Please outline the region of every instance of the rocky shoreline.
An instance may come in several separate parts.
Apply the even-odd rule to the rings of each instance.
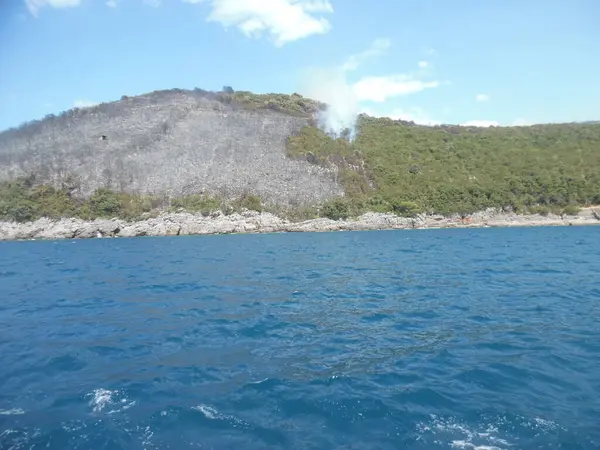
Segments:
[[[246,211],[229,215],[217,212],[207,216],[183,212],[175,213],[165,213],[157,217],[135,222],[129,222],[118,219],[100,219],[89,221],[73,218],[53,220],[45,218],[26,223],[0,222],[0,241],[41,239],[48,240],[110,237],[201,235],[244,233],[309,232],[408,229],[502,227],[592,225],[600,225],[600,214],[592,208],[585,208],[577,216],[537,215],[521,215],[489,209],[466,217],[452,216],[421,215],[414,218],[399,217],[391,214],[375,213],[367,213],[357,218],[348,220],[314,219],[301,222],[292,222],[265,212]]]

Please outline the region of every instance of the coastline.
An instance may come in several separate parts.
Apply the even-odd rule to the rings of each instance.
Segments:
[[[0,241],[78,239],[112,237],[201,235],[255,233],[344,231],[409,229],[472,228],[511,227],[600,225],[600,215],[592,208],[584,208],[577,216],[537,215],[521,215],[489,209],[461,218],[460,216],[420,215],[414,218],[401,217],[385,213],[366,213],[357,218],[337,221],[325,218],[313,219],[300,222],[292,222],[270,213],[251,211],[226,215],[218,211],[208,216],[184,212],[162,214],[157,217],[134,222],[117,219],[98,219],[90,221],[75,218],[51,219],[43,218],[33,222],[22,223],[0,222]]]

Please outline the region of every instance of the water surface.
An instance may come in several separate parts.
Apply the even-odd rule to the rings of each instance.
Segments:
[[[77,241],[0,243],[0,449],[182,449],[191,448],[242,449],[284,448],[305,449],[475,449],[592,449],[600,446],[600,228],[559,228],[422,230],[86,240]]]

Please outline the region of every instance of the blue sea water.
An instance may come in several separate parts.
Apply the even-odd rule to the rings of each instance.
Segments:
[[[279,448],[308,449],[600,449],[600,227],[555,228],[426,230],[81,240],[77,241],[0,243],[0,449],[256,449]]]

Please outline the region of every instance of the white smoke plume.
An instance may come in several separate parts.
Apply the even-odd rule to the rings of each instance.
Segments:
[[[359,111],[358,100],[352,86],[347,80],[345,71],[340,68],[333,68],[329,69],[311,69],[307,74],[301,93],[305,96],[320,101],[327,104],[327,109],[321,113],[318,119],[320,128],[327,133],[336,137],[340,135],[346,130],[350,130],[350,139],[353,139],[355,135],[356,121]]]
[[[355,70],[368,59],[385,53],[390,48],[390,42],[386,39],[376,39],[366,51],[349,57],[342,65],[326,68],[309,69],[304,75],[299,92],[305,96],[327,104],[327,108],[319,118],[319,126],[330,135],[337,137],[349,129],[349,139],[353,140],[356,134],[356,122],[360,110],[359,99],[352,84],[348,81],[347,74]]]

